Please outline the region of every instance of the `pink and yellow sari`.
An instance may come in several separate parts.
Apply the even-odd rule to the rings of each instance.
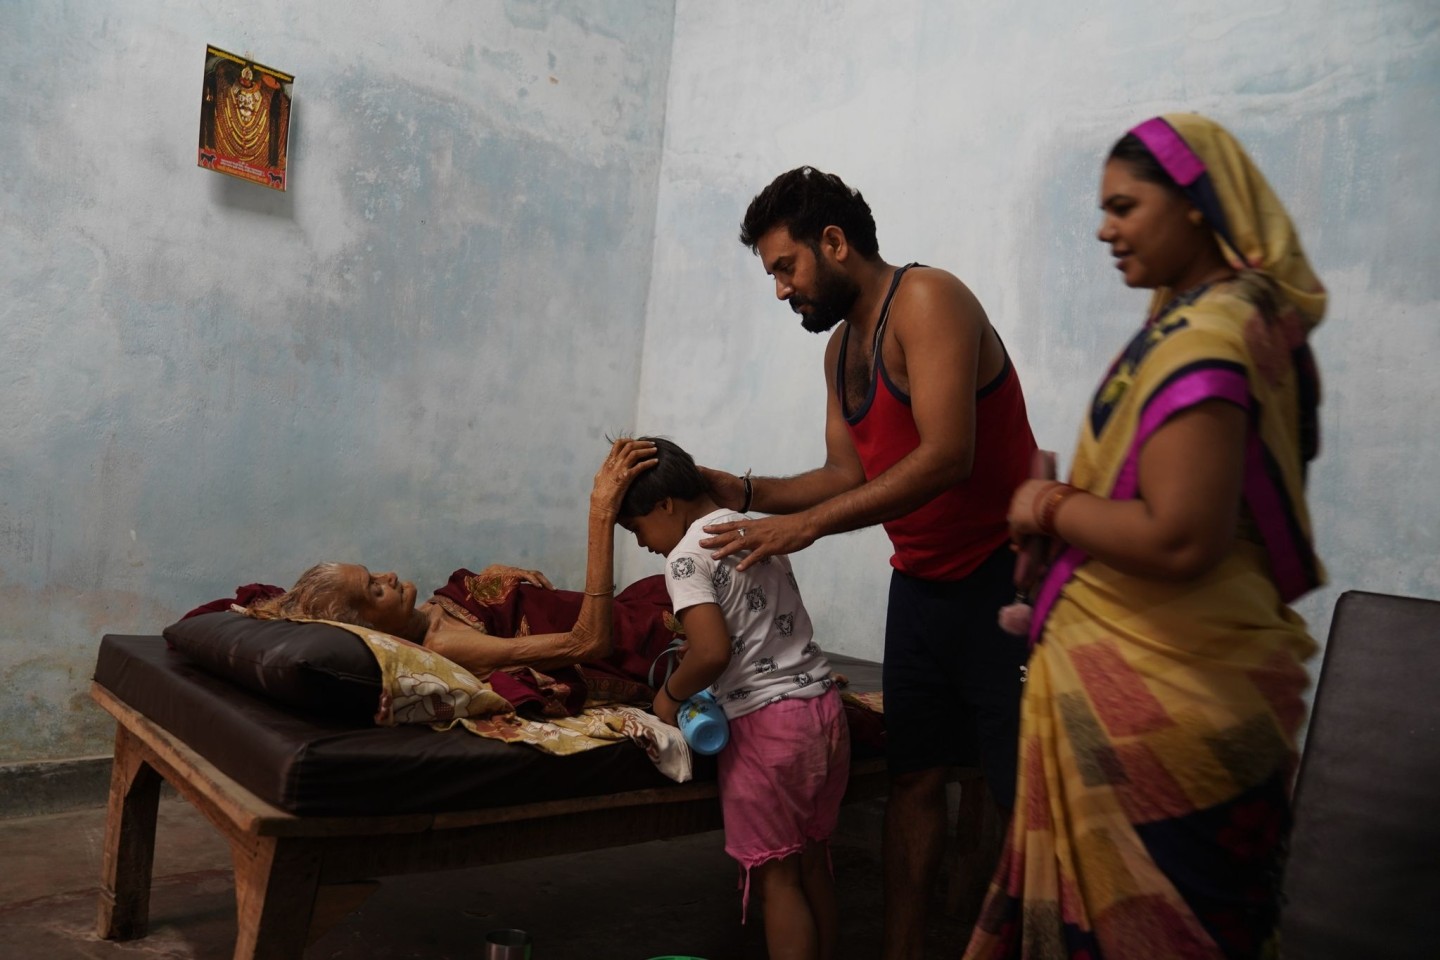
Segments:
[[[1229,556],[1199,579],[1180,584],[1125,575],[1071,547],[1056,559],[1038,595],[1032,632],[1035,642],[1023,704],[1017,801],[1004,854],[968,950],[966,960],[1016,957],[1106,960],[1256,957],[1273,948],[1278,872],[1289,820],[1288,798],[1308,678],[1302,664],[1316,649],[1302,621],[1286,605],[1324,579],[1312,546],[1303,488],[1305,463],[1315,453],[1317,382],[1305,337],[1324,312],[1325,294],[1307,264],[1289,218],[1253,163],[1225,130],[1199,116],[1174,116],[1148,121],[1134,131],[1206,216],[1239,277],[1183,294],[1157,290],[1150,318],[1114,363],[1093,401],[1075,455],[1070,483],[1113,500],[1138,497],[1138,456],[1148,438],[1176,413],[1221,398],[1250,414],[1242,520]]]

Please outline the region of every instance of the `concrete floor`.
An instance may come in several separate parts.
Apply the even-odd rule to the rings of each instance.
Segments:
[[[533,960],[637,960],[669,954],[687,954],[714,960],[758,960],[767,956],[758,915],[741,927],[735,865],[723,853],[721,834],[711,833],[681,839],[470,870],[389,878],[358,908],[312,944],[305,958],[335,960],[479,960],[487,931],[516,926],[533,934]],[[27,960],[142,957],[226,958],[232,955],[235,930],[233,889],[228,849],[207,822],[180,799],[161,800],[148,938],[126,943],[100,941],[93,935],[105,811],[101,808],[0,821],[0,957]],[[878,958],[881,938],[879,837],[883,805],[878,802],[846,806],[832,849],[841,915],[841,960]],[[958,958],[968,934],[968,924],[944,916],[936,892],[926,957]]]

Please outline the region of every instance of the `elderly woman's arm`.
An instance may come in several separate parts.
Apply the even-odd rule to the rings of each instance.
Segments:
[[[482,677],[504,666],[530,666],[543,669],[566,666],[607,656],[613,648],[612,636],[614,581],[614,527],[623,495],[634,477],[657,463],[654,444],[622,438],[616,442],[595,476],[590,500],[586,578],[583,601],[574,627],[567,633],[504,638],[481,634],[468,625],[437,615],[424,645]]]

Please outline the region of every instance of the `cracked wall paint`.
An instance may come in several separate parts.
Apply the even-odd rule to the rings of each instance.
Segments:
[[[562,585],[581,582],[589,479],[611,432],[629,427],[635,410],[673,13],[672,1],[338,4],[316,10],[265,0],[240,7],[77,0],[53,4],[8,4],[0,15],[0,55],[18,81],[0,89],[0,118],[7,132],[0,226],[0,552],[0,762],[92,754],[109,748],[110,727],[84,697],[102,632],[154,633],[191,607],[253,580],[287,583],[312,561],[336,557],[397,569],[428,591],[457,567],[502,561],[543,568]],[[296,72],[289,193],[276,194],[195,168],[201,70],[207,41]]]

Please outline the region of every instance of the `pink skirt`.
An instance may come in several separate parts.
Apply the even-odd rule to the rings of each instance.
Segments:
[[[834,832],[848,779],[850,760],[850,736],[839,693],[833,688],[816,698],[782,700],[730,721],[730,742],[718,756],[718,777],[724,823],[726,852],[738,861],[746,874],[742,879],[748,901],[748,871],[755,866],[799,853],[808,841],[826,842]]]

